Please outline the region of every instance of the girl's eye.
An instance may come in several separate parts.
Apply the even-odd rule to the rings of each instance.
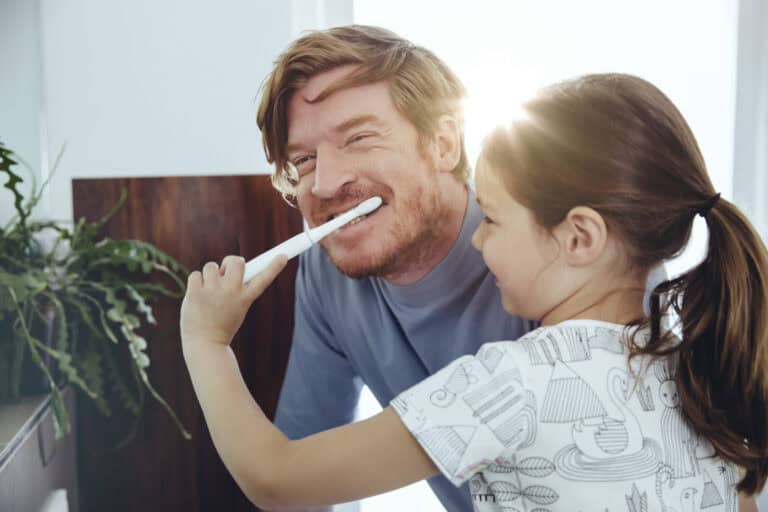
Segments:
[[[488,224],[494,224],[494,222],[490,217],[486,216],[483,217],[483,222],[487,223]]]
[[[293,161],[293,165],[297,167],[298,167],[313,157],[312,155],[306,155],[297,158]]]

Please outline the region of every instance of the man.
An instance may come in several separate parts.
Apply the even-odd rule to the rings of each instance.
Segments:
[[[357,224],[347,226],[301,257],[297,277],[293,344],[274,423],[290,438],[299,438],[352,421],[363,382],[383,406],[403,390],[419,382],[463,354],[474,354],[483,342],[518,338],[533,327],[531,323],[504,313],[495,282],[469,241],[482,216],[467,185],[469,166],[464,146],[461,102],[465,92],[458,78],[433,53],[379,27],[348,26],[315,32],[296,40],[281,56],[265,84],[257,118],[268,160],[276,166],[272,181],[288,200],[296,204],[310,226],[319,225],[367,198],[379,195],[385,204]],[[428,482],[448,512],[472,510],[469,489],[457,489],[441,475]]]

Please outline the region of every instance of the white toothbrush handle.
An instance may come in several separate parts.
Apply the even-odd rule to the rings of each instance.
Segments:
[[[243,283],[247,282],[260,272],[264,270],[275,257],[281,254],[285,254],[290,259],[310,248],[313,244],[318,242],[323,238],[361,215],[365,215],[377,209],[382,203],[382,199],[377,196],[368,199],[353,209],[323,224],[308,231],[303,232],[272,248],[246,263],[243,279]]]
[[[246,263],[243,279],[243,283],[246,283],[256,275],[264,270],[274,258],[281,254],[285,255],[290,259],[305,251],[313,245],[312,240],[304,231],[254,258]]]

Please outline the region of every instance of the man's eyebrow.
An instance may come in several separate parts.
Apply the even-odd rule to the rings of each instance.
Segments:
[[[333,131],[337,133],[342,133],[360,125],[369,123],[379,125],[382,123],[380,118],[374,115],[368,114],[363,114],[365,115],[356,116],[345,121],[341,123],[334,127]]]

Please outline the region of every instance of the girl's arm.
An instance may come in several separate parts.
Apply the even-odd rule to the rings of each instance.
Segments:
[[[437,474],[436,467],[390,407],[370,419],[319,433],[297,441],[290,441],[272,425],[250,394],[242,378],[234,354],[229,346],[195,343],[185,348],[184,354],[192,381],[215,446],[227,468],[248,498],[257,506],[268,509],[276,507],[320,505],[351,501],[401,487]]]
[[[741,493],[739,493],[738,498],[738,508],[739,512],[758,512],[755,496],[752,496]]]
[[[190,275],[181,314],[182,348],[189,373],[215,446],[227,468],[248,498],[261,508],[328,504],[349,501],[391,490],[437,474],[437,469],[391,408],[365,421],[330,430],[296,441],[290,441],[272,425],[248,391],[229,343],[242,322],[246,311],[285,265],[284,259],[276,262],[246,285],[242,285],[243,259],[227,257],[220,267],[209,262],[202,271]]]

